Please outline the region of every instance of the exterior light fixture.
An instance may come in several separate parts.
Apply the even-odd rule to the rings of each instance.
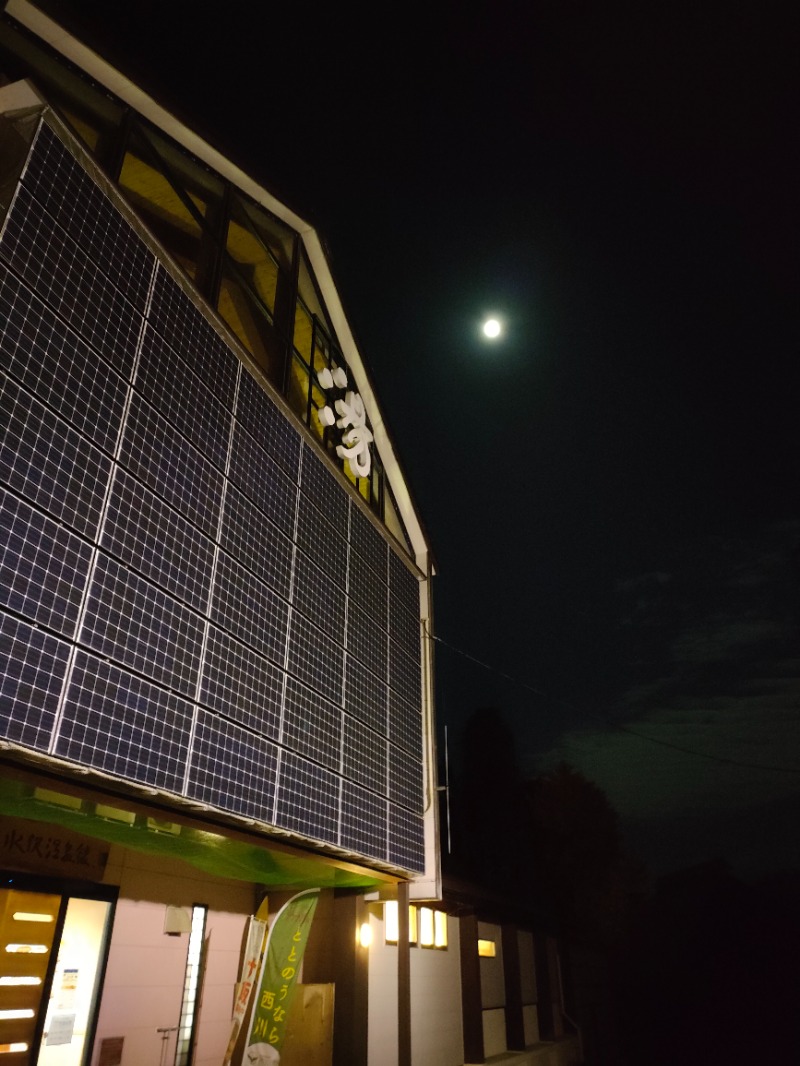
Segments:
[[[358,932],[358,942],[362,948],[367,948],[371,945],[372,939],[372,930],[369,922],[365,922],[360,925]]]

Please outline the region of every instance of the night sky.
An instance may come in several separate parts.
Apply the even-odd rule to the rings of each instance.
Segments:
[[[800,864],[800,450],[798,446],[799,198],[797,14],[768,2],[647,4],[493,3],[468,13],[464,4],[388,5],[353,18],[339,5],[276,16],[272,6],[229,1],[215,9],[191,3],[51,3],[50,9],[79,13],[75,29],[212,142],[318,227],[434,548],[439,728],[448,725],[451,757],[457,764],[461,724],[479,706],[496,706],[514,732],[521,772],[532,775],[565,758],[608,792],[631,842],[655,873],[722,854],[743,875]],[[491,345],[478,332],[486,311],[503,317],[506,334]]]

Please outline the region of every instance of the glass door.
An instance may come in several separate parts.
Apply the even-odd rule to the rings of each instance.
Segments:
[[[47,987],[47,978],[62,899],[61,895],[3,889],[0,893],[0,1063],[17,1066],[35,1061],[31,1056],[37,1023]]]
[[[0,893],[0,1066],[84,1066],[90,1051],[88,1043],[96,1011],[111,905],[109,901],[41,892],[3,889]]]

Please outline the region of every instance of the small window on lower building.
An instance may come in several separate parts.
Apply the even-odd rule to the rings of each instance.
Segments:
[[[496,945],[495,941],[482,939],[478,939],[478,953],[480,957],[492,958],[496,957]]]

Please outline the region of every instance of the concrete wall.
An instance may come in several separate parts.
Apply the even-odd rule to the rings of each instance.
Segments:
[[[161,1040],[156,1028],[176,1026],[179,1021],[189,935],[171,936],[164,934],[165,906],[209,905],[206,932],[209,945],[197,1037],[195,1066],[220,1066],[229,1037],[233,997],[245,924],[254,907],[254,889],[250,883],[220,881],[177,860],[171,861],[114,848],[111,854],[105,880],[120,883],[120,894],[111,935],[109,958],[101,1001],[92,1064],[98,1062],[100,1043],[105,1037],[124,1037],[122,1066],[143,1066],[160,1062]],[[169,1062],[174,1058],[175,1034],[170,1034]]]

